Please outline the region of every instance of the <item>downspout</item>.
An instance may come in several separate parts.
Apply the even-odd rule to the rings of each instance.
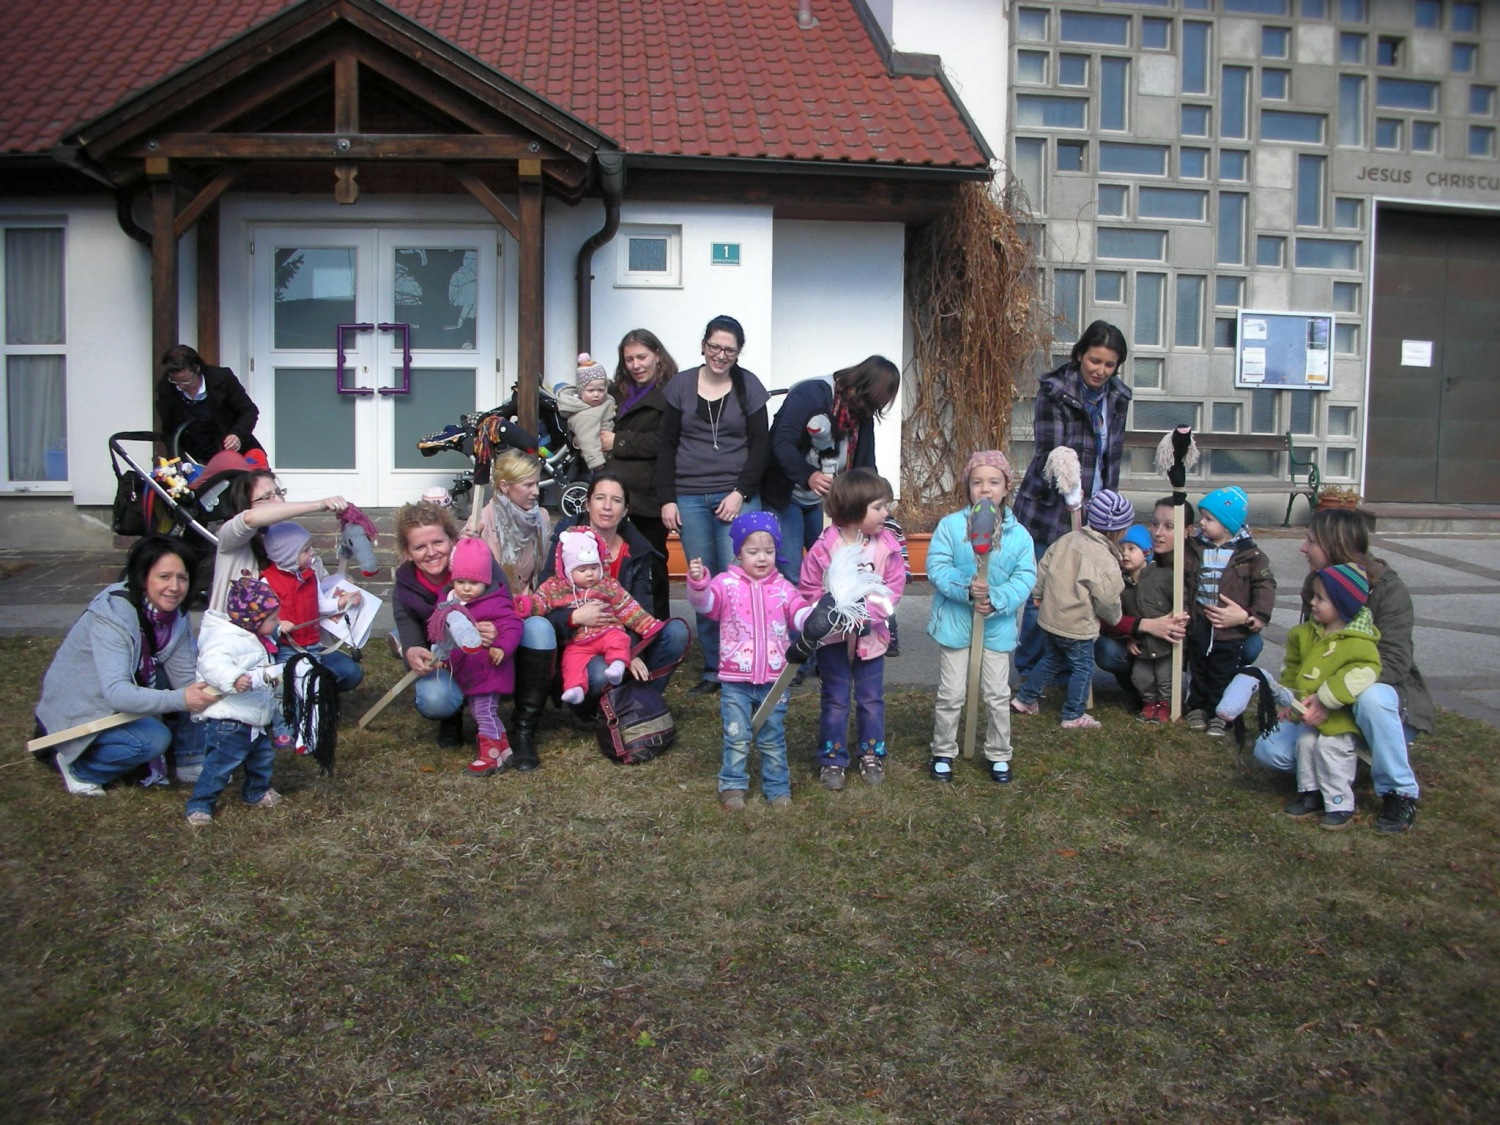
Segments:
[[[576,271],[577,351],[582,352],[591,350],[592,311],[591,306],[592,260],[596,250],[611,241],[618,232],[625,180],[624,154],[618,151],[596,152],[600,173],[600,182],[605,210],[605,221],[603,227],[583,243],[578,254]]]
[[[59,144],[51,150],[51,157],[65,166],[73,169],[111,189],[114,195],[117,221],[124,234],[150,249],[152,242],[151,233],[137,223],[133,215],[134,192],[132,188],[118,185],[97,162],[93,161],[80,146]]]

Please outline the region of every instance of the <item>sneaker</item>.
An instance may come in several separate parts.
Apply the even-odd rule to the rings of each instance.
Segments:
[[[862,781],[871,786],[877,786],[883,783],[885,777],[882,763],[877,755],[872,754],[861,756],[859,766],[859,775]]]
[[[1215,715],[1207,722],[1207,735],[1211,738],[1221,738],[1225,736],[1226,732],[1226,722],[1221,717]]]
[[[953,768],[952,759],[934,755],[928,762],[928,773],[932,779],[942,782],[952,782]]]
[[[1009,762],[999,761],[989,763],[989,774],[992,781],[998,784],[1010,784],[1015,776]]]
[[[271,808],[277,806],[282,802],[283,798],[276,790],[268,788],[261,798],[254,802],[249,802],[251,807],[262,808]]]
[[[1408,831],[1413,826],[1417,813],[1417,799],[1393,791],[1383,794],[1383,808],[1375,823],[1376,830],[1382,833],[1393,834]]]
[[[719,794],[720,803],[725,810],[733,812],[744,811],[746,790],[722,790]]]
[[[1207,728],[1207,722],[1205,717],[1205,713],[1201,710],[1192,710],[1187,713],[1186,718],[1186,723],[1189,730],[1194,731],[1205,731]]]
[[[1285,814],[1294,818],[1305,818],[1322,812],[1324,807],[1323,799],[1320,791],[1315,790],[1298,793],[1295,799],[1287,804],[1284,809]]]
[[[273,737],[273,748],[278,751],[285,751],[293,749],[293,745],[294,741],[292,736],[288,734],[280,734]]]
[[[842,791],[845,786],[845,768],[841,766],[825,766],[820,770],[819,777],[820,784],[830,791]]]
[[[1319,823],[1321,828],[1333,831],[1341,830],[1346,827],[1355,815],[1353,811],[1326,812]]]
[[[1086,713],[1073,719],[1063,720],[1060,724],[1061,729],[1070,730],[1092,730],[1101,728],[1103,724]]]
[[[1012,711],[1018,714],[1033,716],[1039,714],[1039,705],[1034,702],[1028,703],[1023,701],[1018,697],[1013,697],[1010,704]]]
[[[1154,702],[1148,702],[1143,704],[1137,716],[1137,720],[1146,723],[1158,723],[1161,721],[1158,715],[1158,704]]]
[[[782,810],[791,808],[793,803],[790,795],[782,794],[773,798],[768,802],[771,808],[777,810]]]
[[[201,811],[195,811],[186,814],[186,821],[188,825],[195,827],[203,827],[210,826],[215,822],[212,814]]]
[[[62,777],[69,794],[86,797],[105,797],[105,789],[101,786],[78,778],[72,771],[69,765],[54,758],[58,770]]]

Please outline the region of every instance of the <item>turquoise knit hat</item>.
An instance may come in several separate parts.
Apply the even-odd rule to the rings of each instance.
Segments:
[[[1231,535],[1238,534],[1248,520],[1248,497],[1242,489],[1236,486],[1228,486],[1209,493],[1198,504],[1200,512],[1206,511],[1222,524]]]

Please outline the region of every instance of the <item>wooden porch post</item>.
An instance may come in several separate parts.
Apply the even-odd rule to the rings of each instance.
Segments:
[[[214,206],[206,211],[197,226],[197,263],[196,298],[198,326],[196,348],[207,363],[221,366],[220,349],[220,322],[219,280],[220,248],[218,207]],[[248,373],[242,373],[242,379],[248,383]]]
[[[537,428],[537,399],[545,364],[544,343],[544,226],[543,203],[544,195],[540,160],[523,159],[518,162],[520,239],[518,316],[519,330],[518,358],[517,421],[522,428],[534,433]]]
[[[152,183],[152,352],[148,374],[150,385],[154,387],[156,365],[165,351],[176,343],[179,323],[177,242],[174,229],[176,214],[175,185],[170,177],[170,167],[167,158],[149,157],[145,160],[146,172]]]

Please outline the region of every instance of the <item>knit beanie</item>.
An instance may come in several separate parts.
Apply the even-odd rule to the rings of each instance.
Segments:
[[[1318,571],[1317,576],[1321,581],[1326,594],[1342,621],[1349,623],[1368,601],[1370,589],[1367,572],[1359,564],[1347,563],[1325,568]]]
[[[294,573],[298,570],[298,561],[302,551],[310,541],[310,532],[294,522],[287,521],[270,525],[263,531],[263,543],[269,560],[283,570]]]
[[[980,466],[998,468],[1003,475],[1006,491],[1009,492],[1014,479],[1010,464],[1005,454],[997,450],[987,450],[974,453],[969,460],[963,474],[964,482],[966,486],[973,471]]]
[[[1148,562],[1152,560],[1154,551],[1149,530],[1143,525],[1134,525],[1126,532],[1121,541],[1122,544],[1129,543],[1136,545],[1142,552]]]
[[[598,539],[592,531],[575,531],[563,532],[560,538],[560,546],[564,574],[571,579],[572,572],[581,566],[602,565]]]
[[[227,596],[226,615],[231,623],[251,633],[256,633],[264,622],[280,610],[280,599],[262,579],[247,577],[238,578],[230,584]]]
[[[1114,490],[1104,489],[1094,495],[1087,506],[1086,521],[1089,527],[1105,532],[1112,532],[1127,528],[1134,522],[1135,516],[1133,506],[1129,500]]]
[[[733,553],[738,556],[746,539],[752,534],[759,532],[767,532],[772,536],[777,556],[781,554],[782,540],[779,520],[774,514],[764,511],[758,511],[739,515],[732,522],[730,528],[730,536]]]
[[[608,381],[608,373],[603,364],[591,358],[589,352],[579,353],[577,361],[576,380],[577,389],[582,390],[590,383],[597,381]]]
[[[1206,511],[1222,524],[1231,535],[1237,535],[1245,525],[1248,515],[1248,497],[1242,489],[1236,486],[1229,486],[1209,493],[1198,504],[1200,512]]]
[[[492,557],[489,546],[481,539],[469,537],[460,539],[453,549],[450,561],[450,574],[453,581],[470,581],[488,584],[492,581]]]

